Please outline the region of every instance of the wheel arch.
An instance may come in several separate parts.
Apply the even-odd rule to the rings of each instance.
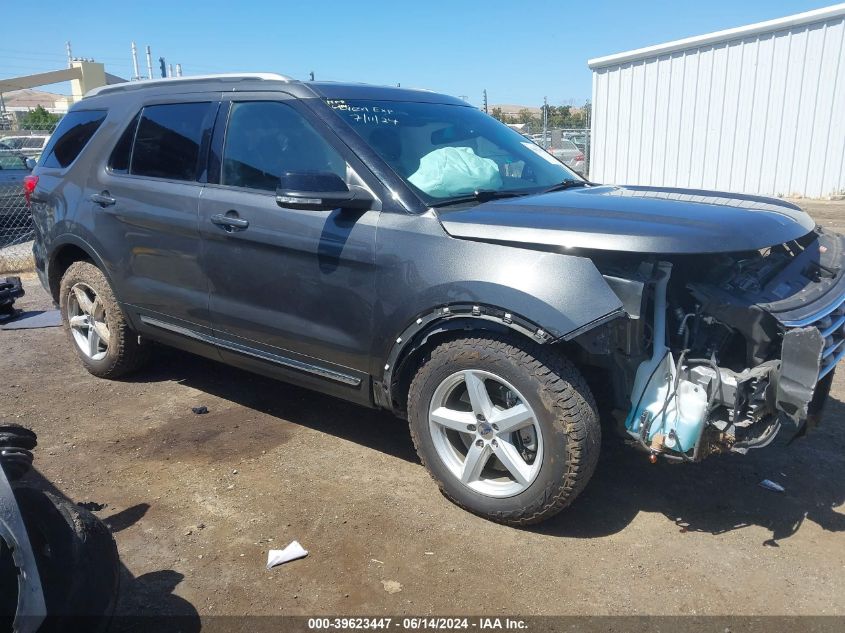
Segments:
[[[61,237],[59,242],[54,245],[47,264],[47,277],[51,296],[58,304],[59,298],[59,289],[63,275],[72,264],[78,261],[88,261],[97,266],[111,283],[111,279],[102,259],[93,247],[84,240],[74,235],[68,235]]]
[[[571,337],[556,339],[539,325],[521,315],[499,307],[479,304],[460,304],[438,307],[418,317],[395,339],[385,363],[381,381],[374,381],[374,395],[376,403],[400,416],[406,416],[408,386],[427,351],[449,338],[460,335],[469,336],[473,333],[509,333],[536,344],[560,344],[565,346]],[[601,324],[597,322],[578,331],[584,331]]]

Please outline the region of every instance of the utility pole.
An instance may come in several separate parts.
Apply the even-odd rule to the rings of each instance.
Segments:
[[[133,73],[132,80],[136,81],[140,80],[137,52],[136,44],[133,40],[131,43],[131,52],[133,67]]]
[[[71,46],[71,42],[67,40],[66,45],[66,49],[68,65],[68,68],[72,68],[72,59],[73,61]]]
[[[544,149],[548,149],[549,144],[547,139],[548,117],[548,108],[547,97],[544,97],[543,114],[543,145]]]
[[[483,111],[488,114],[488,105],[487,92],[485,88],[483,91]]]
[[[146,47],[146,56],[147,68],[148,72],[147,79],[153,79],[153,71],[152,62],[151,49],[148,44]]]

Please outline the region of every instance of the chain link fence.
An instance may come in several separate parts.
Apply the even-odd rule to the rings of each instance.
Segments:
[[[32,246],[34,231],[31,212],[26,200],[23,187],[24,179],[31,171],[31,167],[40,156],[57,123],[53,121],[36,126],[19,124],[14,117],[0,117],[0,273],[21,272],[33,269]]]
[[[586,178],[589,172],[590,129],[581,128],[548,128],[544,137],[543,133],[536,134],[532,139],[554,156],[563,162],[577,173]]]
[[[589,174],[591,143],[591,132],[589,127],[545,127],[545,132],[542,124],[535,122],[518,124],[505,121],[509,126],[553,155],[586,179]]]

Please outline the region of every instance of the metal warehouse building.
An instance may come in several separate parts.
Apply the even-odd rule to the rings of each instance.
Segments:
[[[596,182],[702,188],[772,195],[825,197],[845,192],[845,3],[788,17],[590,60],[593,109],[590,178]]]

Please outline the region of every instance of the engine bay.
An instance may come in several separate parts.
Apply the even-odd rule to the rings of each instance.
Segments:
[[[742,452],[768,445],[786,423],[802,432],[815,423],[826,398],[836,363],[845,355],[845,277],[842,238],[819,228],[797,240],[757,251],[727,254],[637,257],[625,255],[594,258],[607,281],[623,302],[626,318],[610,322],[603,333],[589,333],[581,343],[610,373],[616,413],[630,442],[650,453],[653,460],[660,456],[676,461],[697,461],[713,453]]]

